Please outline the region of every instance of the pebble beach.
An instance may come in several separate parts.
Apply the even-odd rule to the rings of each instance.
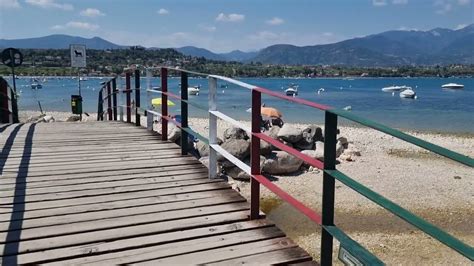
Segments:
[[[387,135],[365,127],[339,127],[341,136],[345,137],[362,153],[352,161],[342,161],[336,168],[381,195],[436,225],[469,245],[474,245],[474,170]],[[346,233],[388,264],[427,265],[470,265],[470,261],[363,197],[336,180],[336,200],[335,223]],[[295,241],[318,260],[320,244],[320,228],[268,190],[261,188],[261,210]],[[310,170],[287,176],[275,176],[274,183],[317,212],[321,212],[322,172],[317,170]],[[461,134],[418,132],[406,132],[406,133],[468,156],[474,157],[474,134]],[[190,118],[189,126],[204,136],[208,134],[208,119]],[[231,181],[244,197],[250,198],[250,183],[235,180]],[[50,112],[46,114],[54,117],[55,123],[66,120],[71,114],[63,112]],[[24,121],[40,114],[33,111],[22,111],[19,120]],[[219,120],[218,127],[220,137],[228,126]],[[84,117],[84,122],[97,120],[94,113]],[[293,124],[299,128],[304,128],[307,124]],[[335,264],[340,263],[335,252]],[[241,122],[250,126],[249,120]],[[142,118],[144,126],[146,119]]]

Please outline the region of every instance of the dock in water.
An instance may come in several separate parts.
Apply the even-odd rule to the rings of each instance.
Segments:
[[[119,122],[58,123],[0,125],[2,152],[0,156],[1,183],[0,188],[0,246],[2,265],[27,264],[98,264],[102,265],[135,263],[155,265],[170,264],[282,264],[297,263],[312,264],[312,258],[267,219],[249,220],[249,204],[239,193],[232,189],[223,179],[208,179],[208,169],[192,156],[182,156],[178,145],[167,141],[161,141],[160,137],[142,128]]]

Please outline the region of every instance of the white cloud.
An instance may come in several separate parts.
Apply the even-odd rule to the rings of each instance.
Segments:
[[[169,10],[162,8],[160,9],[156,12],[160,15],[165,15],[169,14]]]
[[[200,27],[198,28],[204,31],[210,32],[214,32],[218,29],[216,27],[212,25],[207,25],[201,24],[197,26]]]
[[[392,4],[399,5],[404,5],[408,3],[408,0],[392,0]]]
[[[436,0],[434,3],[434,7],[436,8],[435,13],[442,15],[444,15],[448,13],[456,8],[464,8],[461,6],[469,5],[471,4],[471,0]]]
[[[469,25],[465,24],[460,24],[458,25],[453,29],[458,30],[459,30],[464,28]]]
[[[63,25],[55,25],[50,28],[50,29],[55,30],[60,30],[72,28],[73,29],[77,29],[93,31],[99,29],[99,25],[89,23],[85,22],[71,21]]]
[[[386,6],[387,4],[386,0],[372,0],[373,7],[374,6]]]
[[[80,14],[82,16],[90,17],[94,17],[105,16],[105,14],[99,10],[94,8],[88,8],[86,9],[81,11]]]
[[[0,0],[0,9],[6,9],[15,8],[19,8],[21,7],[18,1],[19,0]]]
[[[245,19],[245,15],[241,14],[234,14],[234,13],[226,15],[227,14],[221,13],[216,17],[216,21],[229,22],[240,22],[244,20]]]
[[[54,1],[56,0],[26,0],[26,4],[27,3],[31,5],[46,9],[55,8],[65,10],[72,10],[74,9],[72,5],[70,4],[61,4]]]
[[[461,5],[469,5],[471,1],[469,0],[458,0],[458,4]]]
[[[271,25],[280,25],[284,23],[285,21],[283,19],[276,17],[275,17],[271,19],[266,21],[266,24]]]
[[[403,26],[402,26],[398,28],[398,30],[403,31],[418,31],[418,29],[416,28],[411,28]]]

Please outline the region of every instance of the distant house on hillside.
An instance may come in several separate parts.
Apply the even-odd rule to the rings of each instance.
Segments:
[[[132,50],[145,50],[146,48],[142,46],[138,45],[134,46],[130,46],[129,49]]]

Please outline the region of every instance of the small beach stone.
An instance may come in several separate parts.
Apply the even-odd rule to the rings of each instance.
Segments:
[[[75,122],[80,121],[80,116],[74,115],[70,116],[69,116],[66,121],[67,122]]]

